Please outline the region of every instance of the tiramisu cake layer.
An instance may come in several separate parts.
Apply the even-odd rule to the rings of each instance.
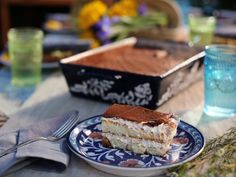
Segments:
[[[176,117],[171,114],[162,113],[153,111],[142,107],[114,104],[103,114],[102,121],[102,129],[103,141],[104,145],[109,145],[115,148],[127,149],[133,151],[137,153],[148,153],[156,155],[164,155],[168,151],[171,142],[176,133],[178,121]]]
[[[131,45],[126,45],[112,50],[106,51],[92,55],[76,61],[72,63],[86,66],[99,68],[120,71],[133,73],[151,76],[157,76],[163,74],[169,70],[173,68],[185,60],[197,53],[195,50],[189,50],[185,51],[179,50],[172,50],[168,51],[164,49],[141,48],[137,48]]]

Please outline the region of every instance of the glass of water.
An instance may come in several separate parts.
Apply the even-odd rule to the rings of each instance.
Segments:
[[[43,33],[40,29],[34,28],[13,28],[9,30],[8,35],[8,39],[9,53],[11,65],[12,80],[12,84],[16,86],[25,86],[34,85],[40,82],[41,78],[41,70],[42,56],[43,52],[42,49]]]
[[[205,95],[205,99],[204,112],[208,115],[216,117],[230,117],[236,115],[236,46],[218,45],[210,45],[206,46],[205,53],[206,54],[204,62],[204,73]]]

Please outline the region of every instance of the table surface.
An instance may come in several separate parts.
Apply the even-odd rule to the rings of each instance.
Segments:
[[[2,111],[7,110],[10,118],[6,124],[0,129],[0,133],[26,126],[34,123],[40,120],[45,120],[60,114],[62,114],[70,110],[76,109],[80,111],[81,120],[96,115],[103,113],[105,109],[109,106],[109,104],[82,98],[73,97],[69,92],[64,78],[61,72],[55,72],[38,86],[33,94],[20,106],[13,106],[14,111],[10,111],[13,103],[10,102],[0,96],[0,104],[7,103]],[[210,118],[202,113],[203,91],[203,82],[200,80],[195,83],[174,97],[157,109],[157,110],[167,112],[173,112],[182,115],[181,119],[198,127],[207,139],[223,134],[229,128],[236,125],[236,117],[232,118],[220,119]],[[52,177],[68,177],[76,176],[81,177],[85,176],[88,177],[92,176],[99,177],[109,177],[114,176],[97,170],[91,167],[81,159],[72,154],[71,155],[71,160],[68,168],[62,171],[53,164],[48,162],[36,162],[22,169],[6,175],[8,177],[28,177],[26,176],[35,177],[39,177],[43,176]],[[0,105],[0,110],[1,112],[2,105]]]

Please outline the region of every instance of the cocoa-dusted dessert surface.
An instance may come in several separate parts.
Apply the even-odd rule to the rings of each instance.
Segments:
[[[113,104],[112,106],[107,109],[103,115],[103,117],[108,118],[121,118],[125,120],[133,121],[134,122],[141,123],[141,124],[153,127],[153,126],[157,126],[163,123],[165,124],[169,124],[171,127],[176,126],[171,120],[171,118],[174,116],[171,114],[163,113],[150,110],[149,109],[138,106],[133,106],[117,104]]]
[[[76,64],[87,66],[114,70],[127,72],[146,75],[151,76],[157,76],[163,74],[185,60],[196,54],[197,52],[193,50],[185,51],[181,50],[177,51],[172,51],[170,48],[169,51],[162,49],[140,48],[135,47],[131,45],[126,45],[128,46],[123,46],[115,49],[89,56],[71,63]]]

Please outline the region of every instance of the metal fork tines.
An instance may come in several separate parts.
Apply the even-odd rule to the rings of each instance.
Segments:
[[[72,111],[74,112],[69,112],[66,116],[71,118],[69,119],[58,129],[52,134],[52,136],[57,138],[59,139],[65,136],[69,131],[72,127],[74,127],[75,124],[78,123],[79,117],[79,112],[77,111]]]
[[[15,151],[18,148],[31,143],[39,140],[56,141],[64,137],[71,129],[72,128],[78,123],[79,119],[79,112],[77,111],[71,111],[65,115],[65,119],[67,119],[67,121],[60,127],[56,130],[50,135],[46,137],[37,137],[20,143],[6,150],[1,153],[0,152],[0,157],[1,157]]]

